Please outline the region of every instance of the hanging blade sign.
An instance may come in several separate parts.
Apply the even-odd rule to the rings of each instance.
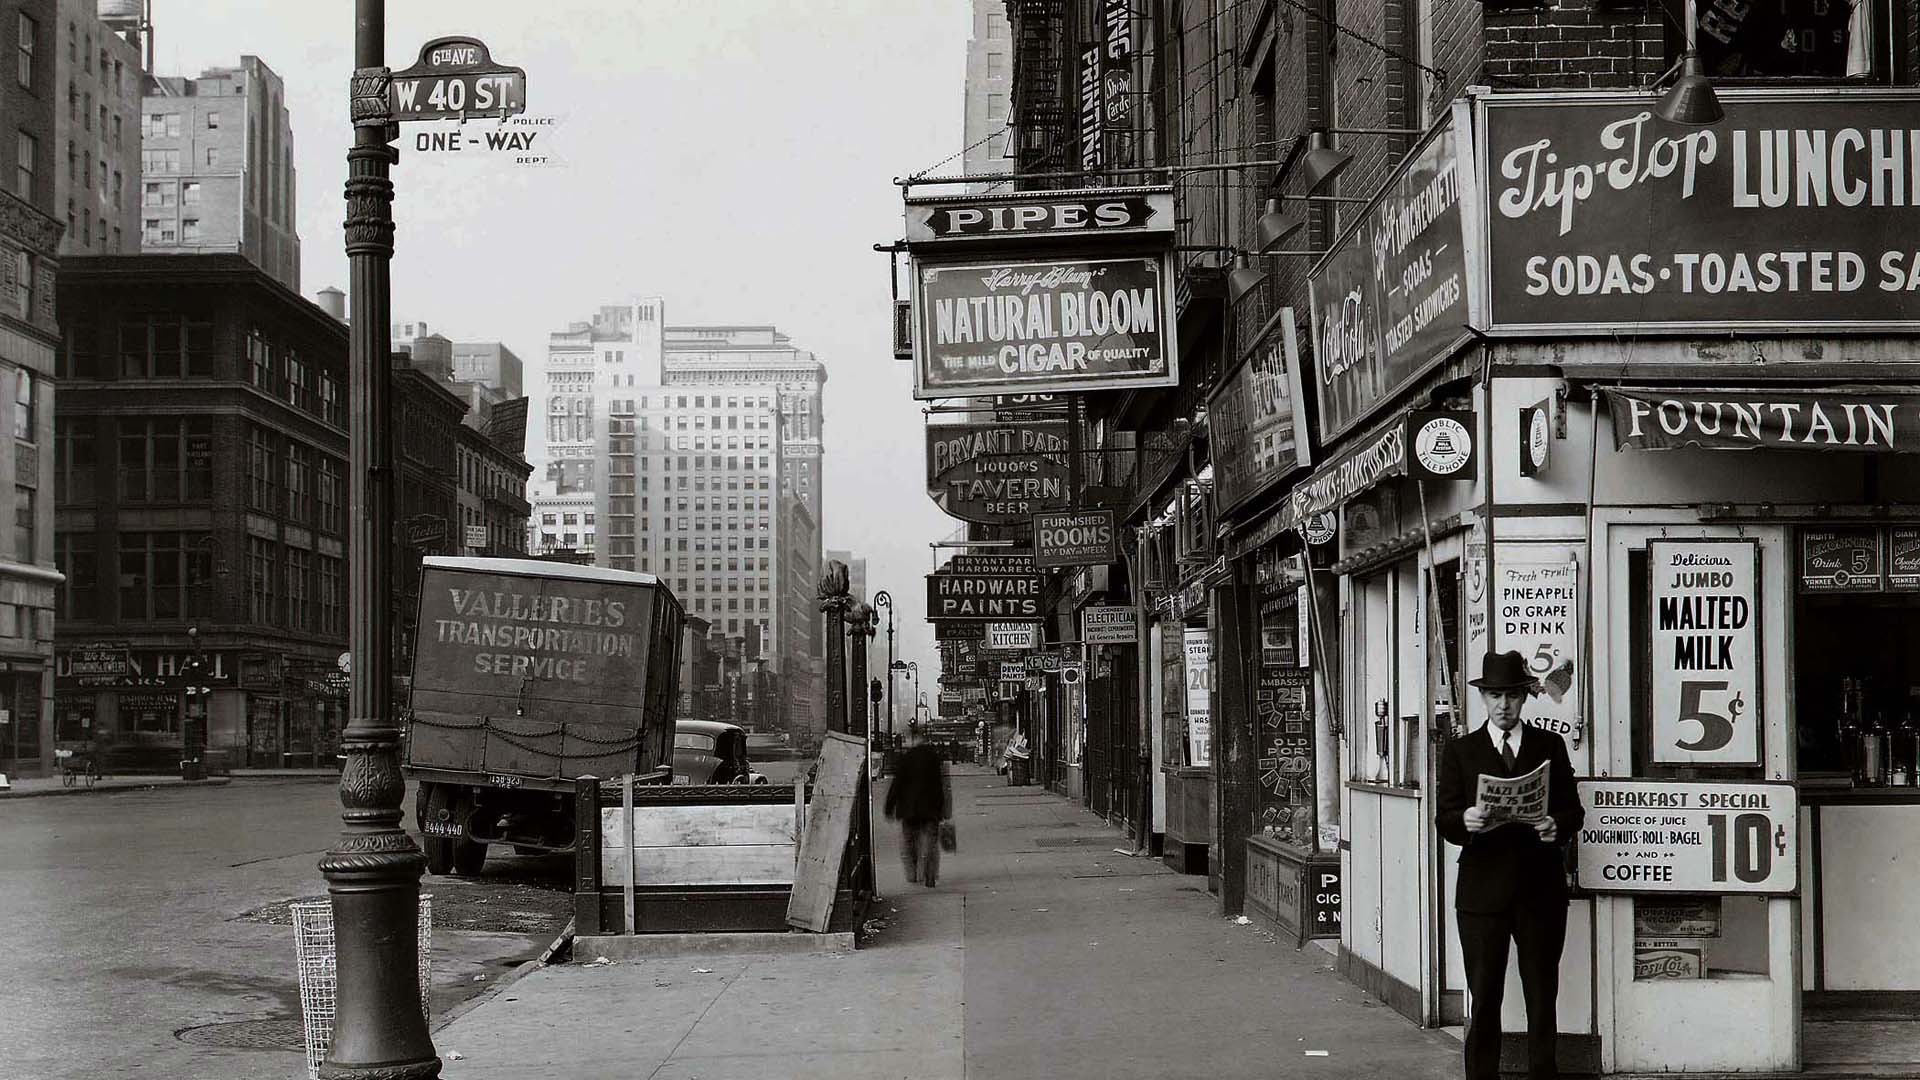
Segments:
[[[502,118],[522,113],[526,108],[526,74],[523,69],[496,64],[486,44],[473,37],[454,36],[434,39],[423,45],[415,66],[392,73],[388,94],[392,120],[409,121],[491,117]]]

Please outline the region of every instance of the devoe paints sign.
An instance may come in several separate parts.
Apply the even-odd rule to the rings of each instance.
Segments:
[[[1648,611],[1651,686],[1652,760],[1656,765],[1761,765],[1760,655],[1757,541],[1732,539],[1649,540],[1650,605]]]
[[[1586,815],[1575,846],[1579,886],[1589,892],[1784,895],[1794,893],[1798,883],[1797,792],[1792,783],[1591,779],[1578,781],[1577,788]]]
[[[1825,452],[1899,453],[1920,451],[1920,394],[1883,391],[1685,390],[1621,387],[1605,390],[1612,416],[1616,448],[1667,449],[1694,447],[1709,449],[1747,449],[1770,448]]]
[[[1069,443],[1065,422],[999,422],[976,424],[929,425],[926,429],[926,483],[929,496],[950,516],[977,524],[1025,524],[1041,511],[1068,506]]]
[[[1484,175],[1489,332],[1613,334],[1626,325],[1641,333],[1760,327],[1794,333],[1907,327],[1920,293],[1920,247],[1911,225],[1920,197],[1919,96],[1909,89],[1822,90],[1722,89],[1716,91],[1726,119],[1709,127],[1677,127],[1659,122],[1645,93],[1485,95],[1475,99]]]

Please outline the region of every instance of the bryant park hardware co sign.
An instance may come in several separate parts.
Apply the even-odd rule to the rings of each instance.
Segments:
[[[1060,421],[941,425],[930,425],[926,430],[926,478],[928,493],[947,515],[976,524],[1024,524],[1039,512],[1068,506],[1067,482],[1069,473],[1067,425]]]
[[[1476,98],[1484,182],[1489,333],[1613,334],[1625,325],[1643,333],[1745,328],[1804,334],[1849,329],[1908,329],[1920,294],[1920,246],[1912,228],[1920,190],[1915,117],[1920,95],[1911,89],[1722,89],[1716,92],[1726,118],[1711,127],[1678,128],[1658,121],[1645,94],[1497,94]]]

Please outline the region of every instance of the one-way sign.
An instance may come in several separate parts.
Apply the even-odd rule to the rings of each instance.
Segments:
[[[495,64],[486,45],[474,37],[453,36],[434,39],[423,46],[415,66],[393,73],[388,93],[391,119],[397,122],[465,117],[508,117],[526,110],[526,75],[523,69]]]

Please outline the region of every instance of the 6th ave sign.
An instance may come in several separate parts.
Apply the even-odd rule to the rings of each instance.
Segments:
[[[448,36],[425,43],[414,66],[392,74],[388,92],[391,117],[395,122],[470,117],[507,117],[526,111],[526,73],[520,68],[495,64],[486,45],[474,37]]]

